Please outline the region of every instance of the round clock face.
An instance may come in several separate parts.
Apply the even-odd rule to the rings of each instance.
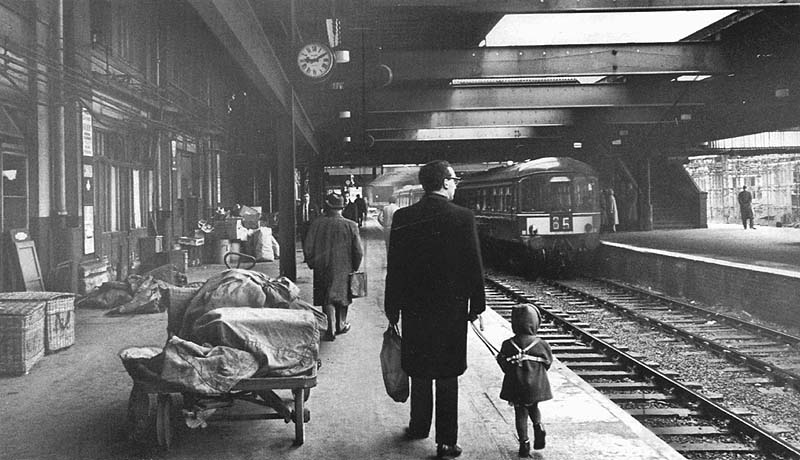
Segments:
[[[320,43],[310,43],[305,45],[299,50],[297,58],[297,63],[301,72],[308,77],[316,79],[322,78],[328,75],[332,69],[334,64],[334,60],[333,53],[330,48]]]

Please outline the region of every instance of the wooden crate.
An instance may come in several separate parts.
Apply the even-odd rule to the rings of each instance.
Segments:
[[[0,302],[13,301],[23,302],[30,301],[45,301],[45,317],[44,332],[45,350],[48,354],[73,345],[75,340],[75,316],[74,307],[75,295],[71,293],[59,292],[10,292],[0,293]]]
[[[45,301],[8,301],[2,300],[0,304],[0,374],[7,375],[23,375],[28,373],[33,366],[44,354],[44,331]]]

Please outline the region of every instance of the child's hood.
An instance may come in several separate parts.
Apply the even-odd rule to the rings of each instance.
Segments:
[[[541,319],[537,308],[530,304],[524,304],[513,307],[511,318],[513,332],[518,335],[535,335],[539,328]]]

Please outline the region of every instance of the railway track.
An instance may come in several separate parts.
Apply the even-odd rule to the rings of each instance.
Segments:
[[[539,307],[544,319],[539,335],[550,344],[555,356],[574,372],[638,419],[682,454],[694,458],[785,458],[800,459],[800,450],[738,414],[721,405],[722,395],[703,392],[698,384],[681,380],[677,373],[660,369],[657,363],[649,362],[635,351],[617,345],[611,336],[601,334],[579,318],[572,312],[548,305],[497,279],[487,278],[487,304],[508,320],[512,306],[518,303],[533,303]]]
[[[586,307],[586,302],[592,305],[610,309],[641,323],[660,329],[711,351],[734,364],[745,366],[768,377],[776,384],[790,386],[800,391],[800,338],[756,324],[690,304],[654,294],[640,289],[605,280],[582,279],[569,281],[552,281],[548,283],[562,291],[560,295],[570,297],[567,301]]]

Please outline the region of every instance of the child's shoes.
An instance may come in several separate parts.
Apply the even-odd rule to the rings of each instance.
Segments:
[[[519,454],[520,457],[525,458],[530,457],[530,451],[531,449],[529,440],[523,440],[525,441],[520,441]]]
[[[536,450],[545,449],[546,440],[545,442],[546,433],[542,424],[533,424],[534,435],[534,439],[533,448]]]

